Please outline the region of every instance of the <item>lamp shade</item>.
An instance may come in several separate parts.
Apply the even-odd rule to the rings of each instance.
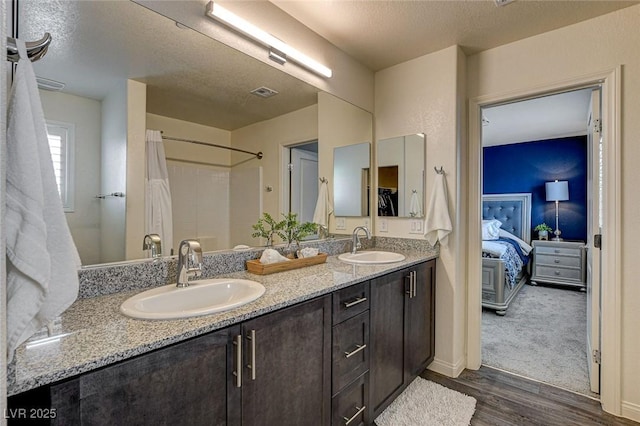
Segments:
[[[569,200],[568,181],[559,181],[557,180],[553,182],[545,182],[546,197],[546,201],[564,201]]]

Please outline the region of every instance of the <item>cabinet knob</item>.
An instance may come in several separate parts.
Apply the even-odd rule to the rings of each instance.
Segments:
[[[554,263],[559,264],[560,262],[560,260],[558,259],[554,259]]]
[[[555,275],[558,276],[560,275],[560,271],[555,271]]]

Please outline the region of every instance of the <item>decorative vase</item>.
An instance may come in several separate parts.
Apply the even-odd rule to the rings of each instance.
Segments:
[[[540,231],[538,231],[538,234],[539,240],[548,240],[548,231],[544,230]]]

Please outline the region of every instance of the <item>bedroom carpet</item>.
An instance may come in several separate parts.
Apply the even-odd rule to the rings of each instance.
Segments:
[[[598,396],[590,391],[588,377],[586,347],[586,293],[570,289],[525,285],[512,303],[505,316],[501,317],[490,310],[483,309],[482,320],[482,358],[483,364],[567,389],[589,396]]]
[[[388,406],[375,420],[376,426],[468,426],[475,410],[476,399],[445,387],[439,384],[417,377],[400,395],[397,399]]]

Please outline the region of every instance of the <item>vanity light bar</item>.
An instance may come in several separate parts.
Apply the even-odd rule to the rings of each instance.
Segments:
[[[306,68],[327,78],[332,77],[332,70],[293,48],[270,34],[264,31],[212,1],[206,5],[206,16],[219,21],[231,27],[261,44],[275,50],[284,55],[287,60],[291,60]]]

